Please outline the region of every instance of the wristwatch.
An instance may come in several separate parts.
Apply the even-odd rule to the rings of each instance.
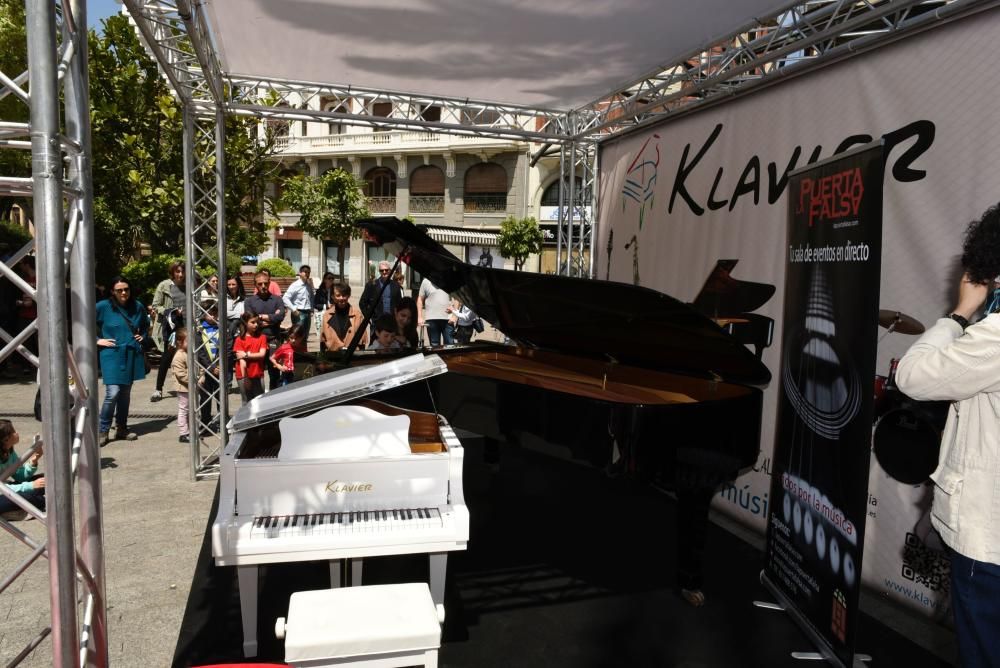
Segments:
[[[965,330],[970,324],[968,319],[956,313],[952,313],[947,316],[956,322]]]

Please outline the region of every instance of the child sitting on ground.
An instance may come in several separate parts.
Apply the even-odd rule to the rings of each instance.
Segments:
[[[177,401],[177,416],[179,436],[178,441],[182,443],[190,443],[189,400],[188,384],[189,378],[187,329],[177,329],[174,335],[176,352],[170,365],[170,369],[176,385]]]
[[[303,329],[309,323],[304,323],[291,329],[288,334],[286,340],[281,343],[271,356],[271,364],[278,369],[281,375],[280,386],[284,386],[294,381],[294,353],[306,351],[305,336]]]
[[[396,318],[392,315],[387,314],[381,316],[376,320],[374,325],[376,336],[375,340],[369,345],[368,349],[373,350],[381,350],[398,349],[402,346],[395,337],[397,329]]]
[[[15,470],[12,476],[13,483],[7,482],[10,488],[29,503],[40,510],[45,511],[45,477],[36,474],[38,463],[43,453],[40,446],[33,455],[22,465]],[[0,468],[6,468],[20,460],[13,447],[19,442],[19,435],[10,420],[0,419]],[[0,516],[7,520],[21,520],[28,516],[26,512],[5,496],[0,495]]]

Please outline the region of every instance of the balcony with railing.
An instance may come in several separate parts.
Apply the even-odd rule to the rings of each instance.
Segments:
[[[432,150],[436,152],[449,150],[453,147],[465,147],[472,146],[508,148],[517,145],[518,142],[482,137],[450,135],[430,132],[393,130],[367,133],[320,135],[312,136],[284,136],[275,138],[275,150],[279,153],[375,153],[384,152],[389,148],[407,151]]]
[[[444,212],[444,196],[411,195],[409,198],[409,209],[410,213],[419,214],[439,214]]]
[[[466,213],[476,213],[487,214],[504,213],[507,208],[507,198],[506,194],[486,194],[482,195],[472,194],[466,194],[464,198],[463,211]]]
[[[388,214],[394,214],[396,211],[396,196],[376,196],[367,198],[368,206],[371,213]]]

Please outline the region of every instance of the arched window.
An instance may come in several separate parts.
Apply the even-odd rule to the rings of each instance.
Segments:
[[[415,169],[410,176],[410,193],[409,210],[413,213],[443,213],[444,207],[445,176],[440,168],[432,165],[424,165]]]
[[[481,163],[475,165],[467,170],[464,181],[464,211],[486,213],[506,211],[508,183],[506,170],[500,165],[495,163]]]
[[[560,179],[556,178],[544,191],[541,200],[541,206],[559,206],[559,201]],[[581,177],[576,177],[574,185],[574,197],[578,204],[586,200],[583,192],[582,181]],[[568,198],[569,194],[567,191],[563,196]]]
[[[377,167],[370,170],[365,176],[364,193],[368,197],[370,210],[374,213],[394,213],[396,208],[396,178],[392,170],[385,167]]]

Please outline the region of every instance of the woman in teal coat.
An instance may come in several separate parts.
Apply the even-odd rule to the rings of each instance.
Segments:
[[[106,394],[99,416],[99,443],[104,446],[110,439],[109,434],[112,418],[116,417],[116,439],[135,440],[137,435],[129,430],[127,424],[132,384],[146,376],[142,341],[148,336],[149,322],[145,306],[134,298],[129,281],[120,275],[111,281],[111,292],[108,298],[96,303],[99,358]]]

